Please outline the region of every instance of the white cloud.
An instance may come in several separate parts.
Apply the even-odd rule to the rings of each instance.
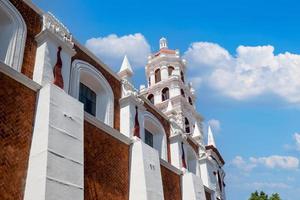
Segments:
[[[255,183],[247,184],[251,187],[252,187],[257,190],[268,189],[287,189],[292,187],[286,184],[287,183],[275,182],[253,182]]]
[[[300,134],[299,133],[295,133],[294,136],[294,137],[296,144],[296,149],[300,151]]]
[[[219,120],[215,119],[211,119],[208,121],[208,125],[210,125],[213,131],[219,132],[221,128],[221,124]]]
[[[147,58],[150,53],[150,46],[144,36],[140,33],[136,33],[132,34],[121,36],[120,37],[114,34],[109,35],[105,37],[92,38],[86,41],[86,47],[92,51],[96,55],[107,64],[112,67],[116,70],[118,70],[121,64],[123,58],[126,53],[130,62],[133,67],[144,67],[147,61]]]
[[[251,157],[250,160],[252,163],[261,164],[269,168],[274,168],[289,169],[294,170],[292,169],[297,169],[299,165],[299,161],[296,157],[288,156],[284,156],[272,155],[274,156],[265,157],[261,157],[257,158]]]
[[[239,46],[236,50],[236,55],[234,56],[230,54],[227,50],[217,44],[204,42],[194,42],[185,53],[184,57],[186,58],[193,73],[199,75],[195,77],[202,78],[209,85],[227,96],[240,100],[260,95],[269,92],[277,95],[292,103],[300,103],[300,81],[299,77],[300,71],[300,55],[292,54],[288,52],[275,55],[274,52],[274,47],[269,45],[265,46],[257,46],[253,47],[245,46]],[[203,70],[210,71],[206,74],[201,74]]]
[[[285,156],[271,155],[273,156],[266,157],[262,157],[254,158],[256,157],[251,157],[247,160],[240,156],[236,156],[231,162],[233,165],[241,170],[248,171],[250,171],[256,167],[261,166],[262,166],[273,169],[279,169],[294,170],[298,169],[299,165],[299,161],[298,158],[290,156]]]
[[[256,164],[250,163],[244,160],[243,157],[239,156],[236,156],[231,162],[234,166],[243,171],[248,172],[252,170],[252,169],[256,167]]]

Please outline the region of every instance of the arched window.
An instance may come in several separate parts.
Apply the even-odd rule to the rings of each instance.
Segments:
[[[185,97],[185,93],[183,89],[181,89],[181,94],[184,98]]]
[[[167,160],[167,139],[165,131],[162,125],[158,119],[152,114],[148,112],[145,112],[144,117],[144,122],[145,134],[143,138],[144,138],[144,142],[158,151],[161,158],[165,160]]]
[[[181,71],[180,73],[182,82],[186,82],[184,80],[184,73]]]
[[[155,72],[155,83],[157,83],[161,81],[161,74],[160,69],[157,69]]]
[[[189,121],[185,116],[185,131],[186,133],[190,133],[190,125]]]
[[[22,66],[24,50],[26,40],[26,36],[27,32],[26,25],[21,15],[15,7],[7,0],[0,0],[0,31],[0,60],[6,64],[14,68],[15,70],[20,71]]]
[[[174,70],[174,67],[173,66],[169,66],[168,69],[168,76],[171,76]]]
[[[88,63],[84,61],[79,60],[75,60],[72,64],[71,74],[70,79],[70,94],[75,98],[79,99],[84,105],[85,111],[93,115],[99,120],[112,127],[113,127],[114,105],[114,96],[111,87],[108,82],[102,74],[94,67]]]
[[[188,100],[191,106],[192,104],[193,106],[193,102],[190,96],[188,99]]]
[[[149,94],[147,98],[153,105],[154,103],[154,95],[153,94]]]
[[[162,101],[164,101],[168,99],[169,99],[169,88],[164,88],[162,91]]]

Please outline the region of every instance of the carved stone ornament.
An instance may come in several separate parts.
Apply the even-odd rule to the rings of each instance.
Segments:
[[[68,29],[52,14],[49,12],[43,15],[43,30],[47,29],[48,30],[56,35],[56,36],[70,47],[73,48],[74,44],[72,35]]]

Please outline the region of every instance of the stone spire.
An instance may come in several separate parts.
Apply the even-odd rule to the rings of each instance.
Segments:
[[[173,108],[171,100],[169,100],[168,103],[167,110],[165,111],[169,112],[172,111]]]
[[[126,55],[125,55],[120,69],[118,73],[119,77],[123,79],[125,79],[129,81],[130,81],[131,78],[133,74],[133,71]]]
[[[163,37],[159,40],[160,48],[161,49],[167,49],[168,47],[167,43],[167,39]]]
[[[193,134],[193,136],[196,140],[196,138],[200,138],[201,137],[201,133],[197,122],[196,121],[195,126]]]
[[[216,149],[216,146],[213,134],[211,130],[210,124],[208,127],[208,140],[207,145],[210,146],[210,145],[215,147]]]

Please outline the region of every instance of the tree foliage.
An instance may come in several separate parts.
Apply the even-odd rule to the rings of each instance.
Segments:
[[[268,196],[265,192],[261,191],[261,192],[256,191],[252,193],[249,199],[250,200],[281,200],[281,199],[278,193],[276,193],[272,194],[269,198]]]

